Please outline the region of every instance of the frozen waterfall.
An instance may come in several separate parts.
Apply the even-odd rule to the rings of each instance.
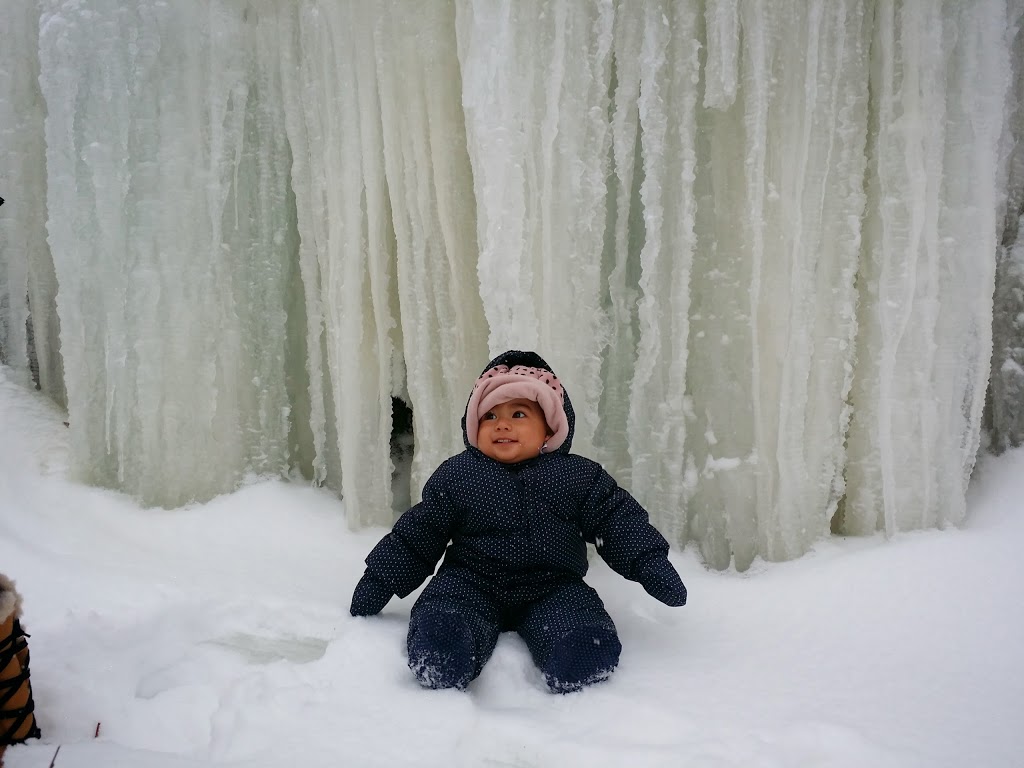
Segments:
[[[575,450],[599,460],[647,506],[659,527],[678,545],[695,544],[713,568],[797,557],[830,532],[857,534],[959,524],[981,435],[992,366],[987,424],[1001,446],[1024,441],[1024,246],[1017,239],[1024,207],[1024,0],[765,0],[537,0],[313,1],[10,0],[5,11],[0,88],[0,361],[26,374],[32,362],[40,388],[68,408],[74,472],[83,481],[125,490],[149,504],[171,507],[231,490],[251,474],[301,476],[339,491],[352,525],[388,524],[441,460],[462,448],[460,420],[472,381],[487,357],[508,348],[537,349],[564,379],[578,413]],[[397,472],[392,398],[411,406],[416,444],[409,476]]]

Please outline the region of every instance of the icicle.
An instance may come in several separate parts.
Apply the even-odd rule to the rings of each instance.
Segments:
[[[538,289],[541,312],[541,346],[571,383],[576,412],[575,450],[589,455],[598,421],[598,403],[603,387],[600,355],[609,338],[609,324],[604,303],[607,289],[603,283],[601,258],[606,230],[605,207],[611,138],[608,122],[611,56],[614,17],[611,2],[559,4],[554,10],[555,31],[550,58],[551,76],[546,79],[544,112],[540,122],[539,151],[530,159],[543,162],[535,171],[539,182],[538,215],[534,231],[539,233],[539,247],[534,247],[535,270],[541,277]]]
[[[569,384],[577,413],[574,449],[588,454],[597,425],[598,403],[602,390],[601,355],[610,335],[600,257],[604,247],[606,182],[611,137],[608,124],[609,89],[614,10],[610,0],[598,2],[545,2],[536,10],[517,4],[458,3],[459,56],[463,77],[463,101],[477,200],[480,291],[491,334],[491,352],[512,348],[535,348],[548,359]]]
[[[998,147],[1011,72],[1010,50],[1005,32],[1007,15],[1002,2],[971,8],[957,3],[944,21],[944,38],[952,43],[947,60],[948,83],[946,144],[943,148],[943,195],[938,220],[938,246],[937,313],[934,337],[937,348],[931,379],[934,385],[932,397],[938,400],[938,455],[930,478],[935,487],[936,509],[921,523],[918,514],[902,514],[901,528],[962,523],[966,513],[966,493],[980,443],[981,424],[992,349],[992,301],[998,241],[996,214],[1003,190],[999,188]],[[956,295],[956,301],[943,300]]]
[[[610,337],[602,371],[604,386],[599,403],[599,423],[595,438],[596,454],[607,468],[625,487],[631,487],[632,470],[627,441],[621,438],[626,432],[635,355],[640,247],[643,241],[643,224],[639,191],[643,176],[637,103],[641,85],[640,57],[643,40],[643,19],[641,14],[620,8],[615,17],[614,46],[615,84],[613,97],[614,107],[611,119],[613,173],[609,177],[608,203],[610,236],[606,240],[604,258],[609,301]]]
[[[398,283],[408,388],[418,436],[413,465],[412,498],[418,498],[423,483],[443,460],[464,449],[461,418],[470,389],[487,355],[487,326],[476,275],[476,219],[461,102],[461,82],[455,48],[455,19],[452,7],[436,3],[422,5],[417,11],[384,9],[374,27],[384,142],[383,146],[397,246]]]
[[[295,258],[298,245],[296,215],[289,188],[292,159],[286,136],[278,46],[280,30],[270,9],[253,4],[243,15],[250,50],[248,91],[242,127],[244,139],[238,151],[232,190],[233,226],[225,240],[230,243],[239,300],[237,311],[241,330],[240,365],[243,386],[239,387],[249,398],[240,417],[247,450],[246,467],[257,474],[282,474],[288,472],[294,420],[293,403],[306,401],[301,389],[289,387],[289,378],[303,367],[290,361],[289,312],[293,307],[290,295],[298,280]]]
[[[316,159],[325,149],[322,145],[324,127],[303,109],[304,98],[314,89],[313,65],[305,59],[301,31],[305,23],[317,28],[320,11],[305,4],[297,8],[277,8],[277,21],[281,43],[281,87],[286,129],[292,157],[291,186],[295,199],[299,243],[298,263],[303,291],[305,327],[296,329],[305,339],[305,366],[308,385],[309,428],[312,452],[309,462],[309,472],[314,483],[321,484],[334,476],[340,486],[340,460],[338,456],[326,356],[326,324],[324,303],[322,299],[318,247],[326,247],[328,217],[325,208],[325,164]],[[312,17],[301,25],[299,18]]]
[[[46,239],[46,185],[43,131],[45,108],[38,84],[39,64],[38,35],[39,15],[35,3],[20,0],[5,10],[5,44],[0,52],[0,143],[5,148],[0,157],[0,177],[6,181],[3,192],[7,201],[0,209],[0,361],[26,373],[34,362],[40,388],[58,403],[65,404],[59,333],[55,302],[57,287],[52,258]],[[29,359],[27,322],[32,325],[34,360]]]
[[[695,118],[699,66],[696,13],[680,4],[647,3],[643,9],[644,40],[641,55],[641,89],[638,103],[644,173],[640,194],[643,204],[646,239],[641,254],[640,299],[638,311],[638,348],[628,423],[628,437],[632,466],[632,487],[672,539],[682,542],[685,529],[684,479],[685,399],[682,385],[686,376],[690,301],[689,290],[690,270],[696,241],[694,236]]]
[[[759,318],[751,309],[759,296],[764,244],[765,146],[770,98],[771,18],[760,4],[746,4],[741,17],[741,98],[728,110],[701,113],[701,156],[708,159],[698,167],[697,196],[703,203],[697,213],[699,246],[694,258],[687,391],[693,402],[687,442],[688,508],[691,536],[696,540],[705,559],[715,567],[726,568],[733,559],[743,569],[755,557],[760,493],[757,485],[771,480],[760,470],[757,449],[761,439],[760,376],[756,345]]]
[[[737,90],[739,47],[739,14],[736,0],[707,0],[705,11],[705,20],[707,43],[707,52],[705,64],[705,89],[703,106],[707,108],[726,109],[735,101]]]
[[[285,61],[285,72],[299,81],[286,87],[288,137],[298,161],[292,169],[295,192],[299,215],[300,263],[307,304],[308,350],[323,344],[323,350],[311,353],[309,372],[318,471],[342,492],[350,525],[383,524],[391,521],[391,483],[390,436],[394,362],[394,247],[383,165],[381,129],[372,24],[357,6],[309,3],[298,8],[299,22]]]
[[[772,472],[771,482],[758,484],[758,552],[771,559],[789,559],[803,553],[829,529],[830,519],[842,494],[843,441],[847,425],[845,398],[850,386],[856,325],[854,279],[859,259],[867,108],[867,69],[868,29],[860,2],[803,2],[780,15],[803,37],[799,45],[786,44],[783,38],[774,40],[773,71],[782,84],[770,108],[768,147],[771,154],[789,158],[765,176],[764,230],[765,254],[760,293],[753,310],[760,318],[754,351],[761,377],[761,437],[756,449],[760,465],[759,479]]]
[[[7,42],[0,52],[0,132],[5,150],[0,160],[0,177],[9,180],[24,180],[24,189],[4,189],[7,200],[0,208],[0,362],[27,373],[29,366],[27,334],[29,240],[32,227],[31,206],[32,194],[24,157],[33,154],[33,140],[38,145],[38,131],[33,131],[32,120],[41,123],[43,115],[41,104],[32,100],[32,65],[36,63],[38,54],[32,44],[37,36],[35,28],[37,17],[33,15],[30,3],[24,2],[9,10],[11,16],[5,21]],[[23,191],[28,193],[25,205],[18,200]],[[42,228],[46,219],[40,217],[35,220]]]
[[[528,235],[528,181],[525,163],[529,141],[523,108],[531,102],[537,60],[532,54],[546,41],[535,39],[544,29],[537,24],[531,29],[516,15],[521,6],[514,2],[474,3],[469,0],[456,0],[457,48],[462,77],[462,101],[465,114],[467,146],[472,167],[477,212],[478,266],[480,296],[489,328],[489,349],[493,354],[510,348],[535,349],[539,346],[539,312],[533,296],[534,275]],[[529,42],[534,48],[521,50]]]
[[[324,302],[328,310],[328,348],[342,476],[341,493],[346,502],[346,514],[351,525],[391,522],[390,395],[392,388],[390,360],[394,353],[389,335],[394,320],[389,307],[379,305],[381,287],[368,291],[370,264],[394,263],[395,255],[385,181],[380,104],[371,19],[364,9],[353,4],[336,10],[325,4],[320,9],[332,19],[328,27],[317,31],[321,45],[330,45],[339,77],[334,84],[322,68],[315,75],[329,85],[325,96],[336,106],[328,118],[332,124],[325,129],[330,157],[332,141],[341,144],[327,180],[329,231],[328,248],[320,253],[321,273],[324,278]],[[329,43],[321,37],[334,32]],[[392,289],[384,285],[385,296]]]
[[[861,331],[853,397],[845,529],[856,533],[881,528],[888,532],[958,522],[963,518],[965,488],[979,440],[980,418],[991,343],[991,296],[995,257],[996,153],[1009,61],[1004,38],[1005,8],[992,13],[960,12],[950,6],[947,18],[934,3],[912,3],[897,9],[884,2],[876,12],[876,60],[871,82],[879,128],[872,155],[866,263],[862,267]],[[956,294],[956,303],[942,300]]]
[[[791,523],[780,533],[781,543],[767,550],[771,557],[794,557],[807,551],[818,537],[827,532],[846,489],[842,472],[846,461],[845,442],[850,416],[848,398],[852,383],[857,320],[855,280],[862,248],[861,222],[865,205],[864,182],[866,167],[865,147],[868,127],[868,72],[871,14],[860,2],[822,3],[821,32],[814,36],[819,63],[806,68],[810,79],[820,67],[821,90],[807,129],[815,136],[803,199],[801,246],[806,263],[804,293],[807,310],[801,317],[810,335],[809,359],[801,377],[788,383],[789,398],[784,405],[782,428],[789,446],[780,441],[780,452],[796,461],[789,469],[791,479],[794,467],[807,467],[801,484],[782,484],[780,497],[774,500],[780,515],[793,504]],[[798,362],[802,352],[793,333],[786,358]]]
[[[54,3],[43,14],[40,25],[40,84],[47,101],[46,135],[49,210],[61,210],[63,215],[48,219],[49,234],[58,280],[63,275],[59,309],[63,332],[62,343],[72,431],[72,455],[81,477],[110,484],[119,483],[117,453],[111,450],[108,417],[110,410],[105,338],[109,335],[101,275],[106,277],[112,296],[124,289],[120,263],[125,250],[116,243],[102,240],[103,230],[110,231],[109,222],[100,223],[99,196],[113,197],[115,218],[123,208],[122,185],[112,168],[103,170],[103,177],[87,185],[80,182],[80,175],[90,179],[89,165],[97,162],[105,144],[86,133],[107,114],[115,121],[124,117],[122,105],[113,100],[128,90],[125,86],[110,88],[109,78],[124,78],[123,64],[112,47],[120,32],[112,13],[94,15],[99,57],[107,60],[107,84],[90,64],[86,24]],[[103,136],[103,141],[119,144],[115,157],[124,157],[124,141],[115,133]],[[123,370],[127,361],[117,360],[117,370]]]
[[[698,171],[698,247],[691,283],[693,306],[687,386],[692,399],[692,421],[687,440],[692,535],[709,561],[723,568],[732,560],[745,569],[756,555],[782,560],[806,551],[827,529],[842,493],[843,442],[848,416],[845,395],[849,388],[854,333],[854,278],[859,254],[866,123],[866,55],[869,23],[859,2],[817,3],[776,6],[745,5],[740,16],[743,84],[734,107],[702,113],[700,156],[707,158]]]

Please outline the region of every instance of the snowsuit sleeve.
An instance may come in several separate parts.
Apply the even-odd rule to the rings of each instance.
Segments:
[[[392,589],[398,597],[404,598],[431,575],[449,543],[455,522],[455,509],[443,479],[442,466],[428,481],[424,488],[421,502],[413,506],[398,519],[391,532],[378,543],[366,558],[367,571]]]
[[[581,526],[585,540],[596,545],[597,551],[613,570],[630,580],[643,583],[644,570],[656,560],[667,559],[669,544],[656,528],[651,525],[646,510],[601,467],[597,466],[581,517]]]

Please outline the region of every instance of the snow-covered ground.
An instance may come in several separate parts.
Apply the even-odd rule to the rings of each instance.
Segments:
[[[348,532],[341,503],[328,492],[276,481],[260,481],[203,505],[170,511],[146,510],[122,495],[76,484],[67,477],[67,435],[63,414],[0,367],[0,571],[15,579],[22,594],[32,657],[32,679],[43,740],[8,750],[7,768],[46,768],[60,745],[54,768],[181,768],[230,765],[257,768],[351,766],[649,766],[874,768],[924,766],[1011,768],[1024,762],[1024,450],[982,461],[972,490],[969,521],[962,529],[857,539],[830,539],[796,562],[757,565],[745,574],[706,571],[692,550],[671,555],[689,588],[690,604],[681,610],[664,607],[596,561],[587,580],[603,595],[625,645],[620,668],[608,683],[568,696],[548,695],[519,638],[505,634],[483,675],[465,693],[422,691],[406,668],[403,652],[410,599],[393,601],[378,618],[354,619],[346,611],[364,556],[383,531]]]

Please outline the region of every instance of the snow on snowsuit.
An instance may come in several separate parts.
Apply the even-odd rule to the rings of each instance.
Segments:
[[[404,598],[428,578],[443,555],[443,564],[412,607],[408,636],[409,666],[425,686],[463,688],[481,672],[503,630],[518,631],[553,692],[568,692],[607,677],[618,663],[621,646],[612,620],[596,592],[582,580],[588,568],[586,543],[591,542],[610,567],[628,579],[640,582],[650,594],[670,605],[684,605],[687,591],[667,558],[668,543],[649,522],[647,512],[595,462],[570,452],[575,420],[567,392],[562,400],[569,427],[568,436],[556,450],[515,464],[504,464],[485,455],[466,440],[466,450],[441,464],[425,485],[421,501],[404,514],[366,558],[367,571],[354,596],[352,612],[360,616],[378,612],[393,593]],[[535,353],[510,351],[494,359],[485,371],[500,365],[551,368]]]

